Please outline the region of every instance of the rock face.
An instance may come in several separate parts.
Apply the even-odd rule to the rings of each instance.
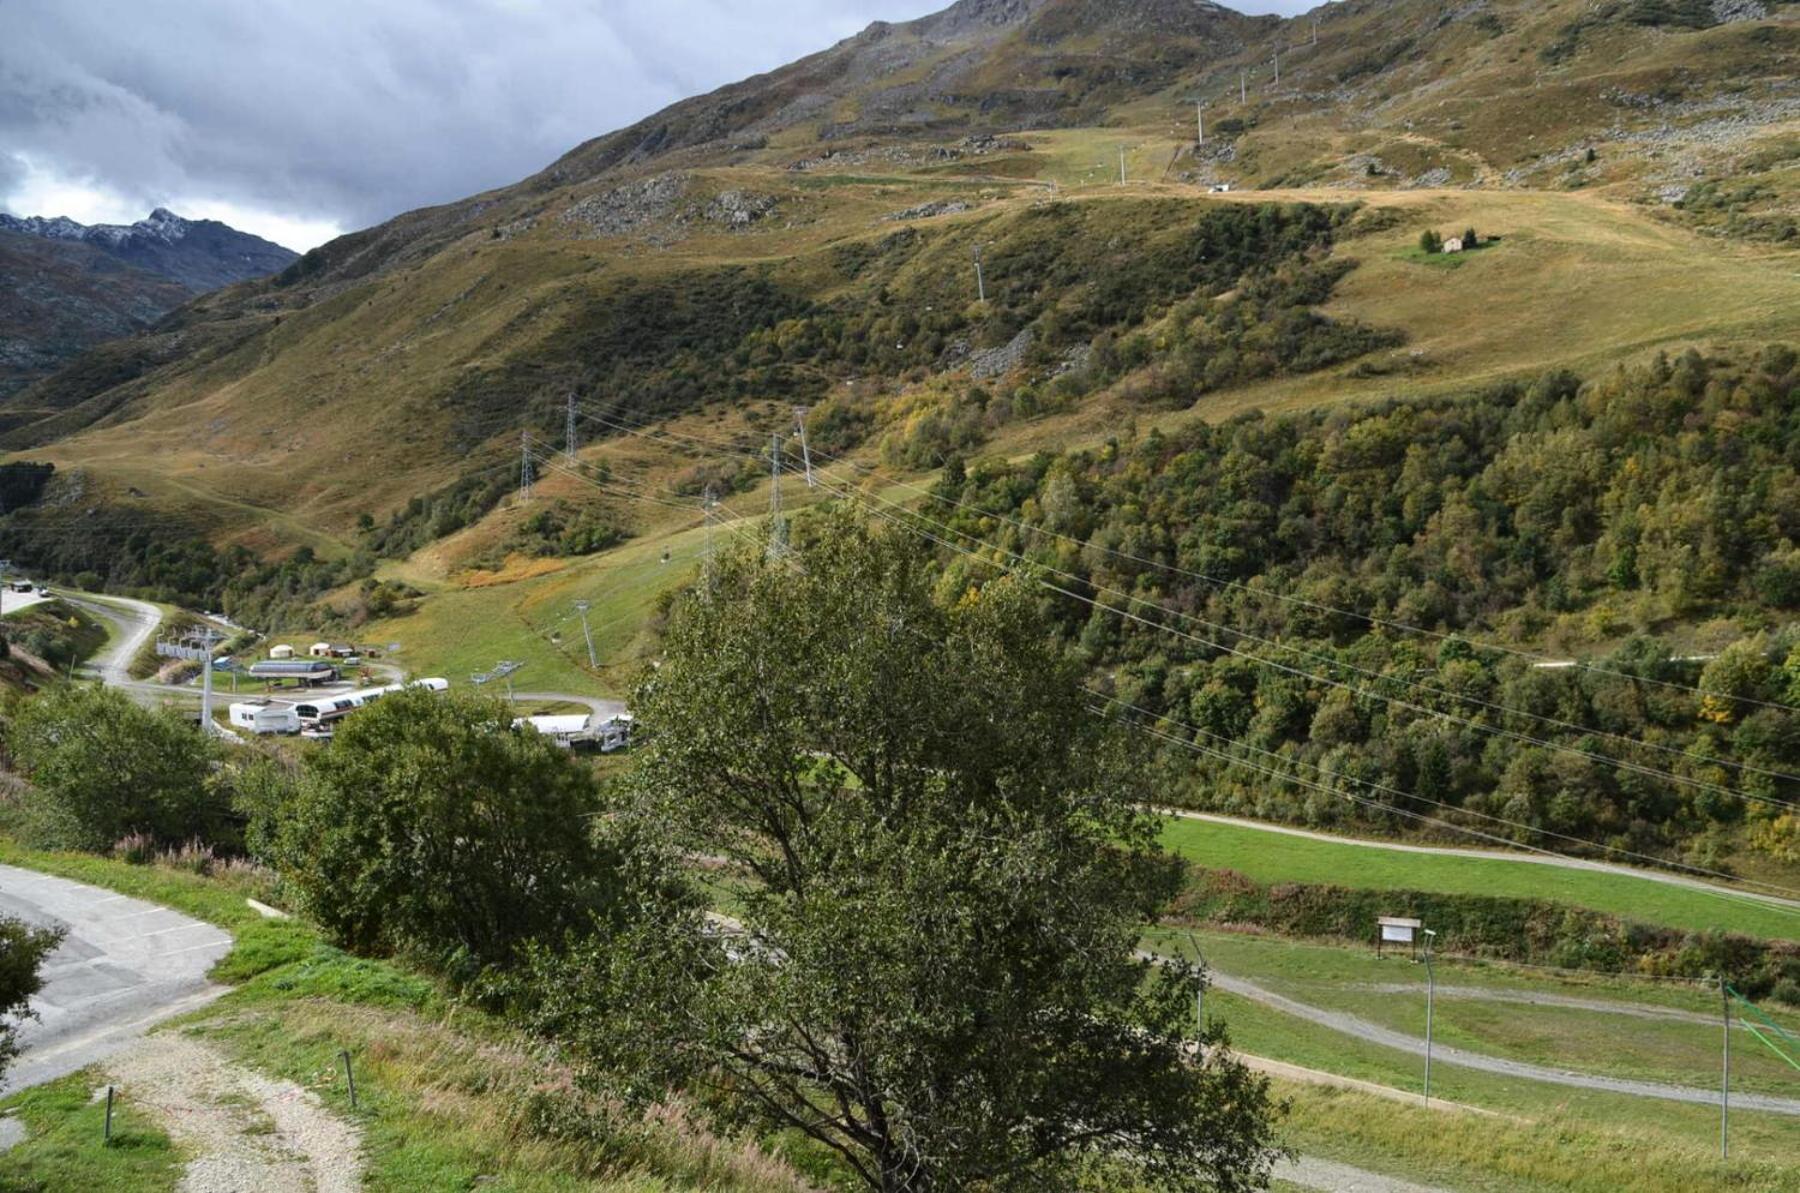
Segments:
[[[16,217],[0,212],[0,231],[89,246],[146,272],[175,282],[195,294],[279,272],[298,258],[291,250],[213,220],[188,220],[160,207],[143,220],[131,225],[83,225],[64,217]]]
[[[0,398],[57,369],[93,346],[140,331],[197,294],[281,270],[297,258],[291,251],[218,222],[188,220],[161,208],[134,225],[83,225],[67,218],[17,217],[0,213]]]

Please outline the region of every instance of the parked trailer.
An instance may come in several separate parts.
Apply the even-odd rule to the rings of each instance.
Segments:
[[[229,707],[229,721],[232,726],[259,735],[291,735],[300,733],[302,729],[301,721],[294,707],[286,704],[276,704],[267,700],[232,703]]]
[[[295,680],[310,686],[336,681],[339,677],[338,668],[328,663],[315,660],[285,660],[269,659],[258,661],[250,666],[249,673],[253,678],[271,680]]]
[[[411,688],[440,692],[449,689],[449,681],[439,677],[364,689],[301,703],[294,707],[301,723],[303,734],[310,737],[328,738],[332,735],[333,727],[338,720],[389,695]]]

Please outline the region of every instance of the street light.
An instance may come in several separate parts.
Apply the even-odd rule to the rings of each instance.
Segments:
[[[1434,930],[1424,929],[1424,945],[1423,958],[1427,973],[1427,1008],[1424,1086],[1424,1104],[1429,1105],[1430,1093],[1435,984],[1432,963],[1432,947],[1436,934]]]

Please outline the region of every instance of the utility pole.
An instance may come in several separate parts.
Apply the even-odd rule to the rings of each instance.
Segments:
[[[533,476],[530,433],[528,429],[521,432],[521,463],[519,500],[523,503],[531,501],[533,488]]]
[[[592,603],[587,600],[579,600],[575,602],[575,607],[580,617],[591,669],[597,669],[597,657],[589,626],[588,613]]]
[[[704,573],[710,579],[713,568],[714,554],[713,538],[716,497],[716,491],[713,485],[707,485],[703,498],[704,554]]]
[[[985,282],[983,262],[983,246],[978,244],[973,250],[973,258],[978,286],[978,301],[986,303],[985,290]]]
[[[1125,147],[1121,146],[1119,150],[1120,174],[1120,186],[1126,185],[1128,181],[1126,159],[1126,152]]]
[[[1721,1161],[1729,1159],[1729,1130],[1730,1034],[1730,1011],[1729,994],[1725,978],[1722,973],[1719,978],[1723,1031],[1723,1057],[1721,1091],[1720,1146]]]
[[[565,456],[571,467],[577,463],[577,414],[575,393],[571,391],[567,396],[565,418]]]
[[[1205,1032],[1204,1006],[1205,982],[1203,957],[1197,939],[1190,933],[1189,938],[1194,954],[1196,964],[1199,969],[1196,974],[1196,1041],[1203,1039]]]
[[[809,409],[805,407],[795,407],[796,423],[801,446],[806,484],[810,488],[817,488],[810,461],[810,452],[807,440],[805,417]]]
[[[211,735],[216,732],[212,718],[212,678],[213,666],[212,649],[217,637],[212,627],[207,626],[201,634],[202,648],[202,693],[201,720],[202,734]]]
[[[1197,121],[1198,135],[1197,144],[1203,147],[1205,142],[1204,129],[1204,107],[1203,103],[1197,103]]]
[[[782,439],[778,433],[772,436],[771,464],[770,527],[769,558],[773,559],[785,555],[786,541],[786,528],[783,516],[780,487],[782,460]]]
[[[1240,68],[1240,104],[1247,106],[1247,71]]]
[[[1433,1028],[1435,985],[1431,954],[1432,946],[1436,933],[1426,928],[1423,933],[1425,937],[1424,962],[1427,971],[1428,985],[1424,1082],[1424,1102],[1429,1107],[1433,1042]]]
[[[1274,85],[1279,88],[1280,77],[1279,50],[1276,50],[1273,55],[1274,77]]]

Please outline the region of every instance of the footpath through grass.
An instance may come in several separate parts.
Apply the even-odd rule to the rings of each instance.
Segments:
[[[148,1113],[123,1103],[115,1107],[111,1143],[104,1138],[105,1100],[92,1098],[93,1091],[105,1082],[98,1069],[91,1069],[9,1096],[0,1105],[24,1126],[25,1140],[0,1155],[0,1193],[47,1193],[64,1190],[128,1190],[132,1193],[155,1193],[176,1188],[182,1158],[168,1136]]]
[[[1263,883],[1288,881],[1367,889],[1419,890],[1434,893],[1547,900],[1614,915],[1626,920],[1693,931],[1728,931],[1767,939],[1800,940],[1800,909],[1779,907],[1724,890],[1716,893],[1620,873],[1557,867],[1524,860],[1434,855],[1368,845],[1319,840],[1231,824],[1172,818],[1162,834],[1166,848],[1206,868],[1234,870]]]
[[[721,1138],[676,1110],[660,1112],[645,1120],[622,1120],[573,1093],[567,1072],[559,1072],[508,1026],[451,998],[437,982],[396,963],[348,955],[300,920],[267,920],[246,904],[242,880],[73,853],[34,851],[0,836],[0,862],[58,875],[165,905],[231,931],[236,944],[210,975],[237,988],[210,1006],[158,1029],[194,1032],[250,1068],[301,1084],[364,1134],[365,1189],[415,1193],[478,1187],[498,1193],[541,1193],[577,1187],[598,1193],[727,1188],[755,1193],[795,1193],[801,1186],[789,1165],[747,1141]],[[98,1069],[0,1100],[0,1112],[16,1107],[27,1125],[28,1142],[0,1157],[0,1193],[97,1189],[174,1189],[182,1161],[153,1121],[127,1114],[130,1147],[103,1151],[89,1091],[103,1080]],[[358,1106],[352,1110],[339,1060],[348,1050],[356,1071]]]

